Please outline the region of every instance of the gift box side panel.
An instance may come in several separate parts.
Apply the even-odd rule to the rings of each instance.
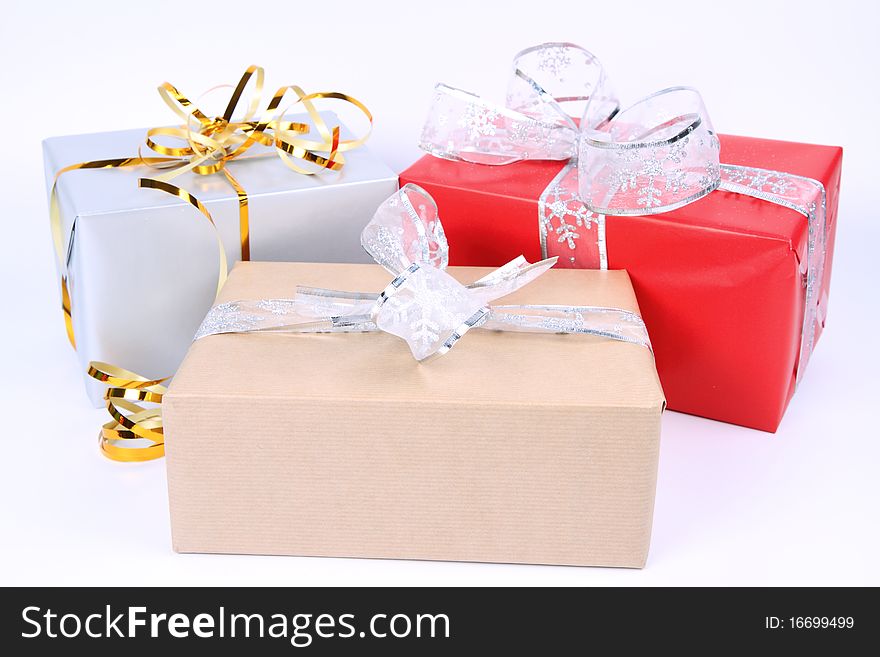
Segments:
[[[212,304],[216,292],[219,268],[218,247],[211,227],[198,213],[185,206],[168,206],[148,211],[109,213],[79,217],[70,264],[70,285],[73,324],[77,342],[77,355],[86,383],[87,394],[95,405],[100,405],[104,386],[86,375],[88,363],[93,360],[111,363],[151,378],[172,376],[185,355],[194,334]]]
[[[483,406],[438,404],[366,404],[340,399],[338,403],[228,397],[200,398],[177,394],[168,398],[165,409],[168,478],[174,550],[181,552],[235,553],[644,567],[650,539],[659,441],[660,408]]]
[[[842,170],[843,151],[842,147],[811,144],[728,135],[722,135],[722,160],[727,163],[748,166],[759,161],[761,167],[816,179],[823,184],[826,194],[826,258],[823,278],[820,283],[819,302],[815,339],[818,340],[824,328],[827,315],[836,231]]]
[[[793,390],[804,310],[804,295],[797,254],[786,240],[740,234],[671,223],[657,217],[616,217],[607,224],[608,240],[616,246],[608,261],[612,267],[630,264],[630,274],[654,348],[658,369],[670,409],[772,432],[776,429]]]
[[[63,144],[64,138],[48,138],[42,142],[44,173],[48,198],[55,183],[56,173],[63,167],[71,163],[64,157]],[[68,188],[60,184],[57,189],[57,201],[59,205],[62,233],[65,239],[63,244],[65,256],[69,248],[69,238],[77,212]],[[73,175],[73,171],[69,173],[64,176]]]
[[[369,222],[379,205],[399,188],[396,173],[386,177],[351,183],[341,182],[298,192],[293,196],[283,194],[265,195],[254,199],[251,205],[252,218],[250,235],[251,255],[252,260],[270,261],[366,263],[373,261],[360,244],[360,235],[363,227]],[[235,235],[232,242],[238,252],[239,241]],[[239,260],[237,252],[231,261]]]
[[[67,264],[74,239],[74,234],[76,227],[77,213],[68,187],[60,183],[56,189],[56,199],[59,215],[62,240],[62,257]],[[47,198],[47,211],[52,190],[55,185],[55,173],[70,162],[64,162],[59,143],[65,138],[49,138],[42,142],[43,159]],[[103,406],[103,391],[107,388],[87,375],[88,360],[80,350],[77,354],[77,361],[83,374],[86,394],[91,404],[96,407]],[[65,330],[62,306],[62,291],[60,283],[63,271],[53,248],[52,256],[59,284],[56,301],[58,307],[57,318],[57,330],[61,336]],[[68,278],[67,283],[69,294],[73,299],[76,295],[78,277],[74,266],[67,273]],[[72,318],[74,335],[79,336],[85,329],[81,328],[85,316]],[[51,225],[47,215],[47,228]],[[85,341],[79,337],[78,343]]]
[[[833,259],[837,228],[842,170],[843,150],[839,148],[836,151],[836,157],[834,163],[830,165],[828,177],[829,181],[826,185],[828,221],[829,225],[827,236],[825,270],[820,293],[819,306],[819,311],[817,319],[816,336],[817,341],[824,329],[828,315]]]

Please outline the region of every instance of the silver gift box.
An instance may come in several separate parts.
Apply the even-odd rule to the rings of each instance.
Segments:
[[[206,218],[185,201],[157,190],[138,188],[138,179],[162,173],[144,166],[128,168],[76,170],[61,175],[57,189],[68,267],[68,280],[79,363],[84,374],[88,396],[96,406],[101,405],[104,386],[85,375],[90,360],[107,362],[152,378],[173,375],[215,296],[219,262],[215,233]],[[293,172],[275,156],[231,161],[228,168],[248,194],[250,214],[250,251],[252,260],[325,262],[370,262],[360,245],[359,235],[381,202],[398,188],[398,176],[365,147],[346,152],[343,170],[308,176]],[[56,172],[65,166],[85,161],[135,156],[148,131],[142,129],[49,138],[43,142],[46,181],[50,190]],[[230,265],[241,257],[237,195],[221,173],[205,177],[187,172],[172,181],[204,202],[215,220]],[[334,113],[321,112],[329,126],[341,125]],[[341,139],[354,137],[342,125]],[[59,307],[59,331],[64,329]],[[289,119],[307,121],[305,116]]]

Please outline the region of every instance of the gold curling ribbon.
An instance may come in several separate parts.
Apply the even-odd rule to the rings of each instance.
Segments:
[[[250,65],[233,90],[223,115],[211,119],[167,81],[158,87],[160,97],[183,122],[183,126],[148,129],[144,146],[157,156],[144,156],[140,147],[137,156],[83,162],[64,167],[55,174],[50,196],[50,223],[61,276],[62,306],[68,338],[75,349],[76,344],[72,318],[73,312],[69,290],[65,244],[57,195],[57,183],[61,175],[73,170],[143,166],[167,171],[154,177],[139,179],[139,187],[159,190],[179,197],[195,206],[217,231],[211,213],[196,197],[169,181],[187,172],[203,175],[222,173],[238,197],[241,260],[250,260],[248,194],[227,168],[230,161],[276,155],[290,170],[305,175],[313,175],[327,169],[337,171],[345,165],[344,152],[358,148],[366,142],[372,129],[372,114],[363,103],[353,97],[337,92],[306,93],[296,85],[282,86],[276,91],[259,119],[255,119],[263,96],[264,68]],[[329,128],[315,107],[314,101],[321,99],[341,100],[355,106],[366,118],[370,126],[364,135],[349,140],[341,140],[339,126]],[[283,116],[297,105],[303,105],[313,125],[283,120]],[[222,286],[227,272],[225,249],[217,232],[219,256],[218,289]],[[253,79],[254,89],[242,119],[233,121],[232,117],[244,97],[245,90]],[[274,147],[274,152],[246,153],[256,144]],[[282,109],[282,102],[290,91],[296,100]],[[159,138],[178,140],[176,145],[162,144]],[[318,133],[318,139],[305,138],[312,128]]]
[[[81,162],[64,167],[55,174],[50,195],[50,222],[55,252],[61,274],[62,307],[67,335],[72,346],[76,348],[65,244],[57,192],[58,179],[64,174],[75,170],[145,166],[167,172],[148,178],[139,178],[139,187],[158,190],[178,197],[194,206],[209,222],[214,230],[218,247],[218,293],[227,277],[227,262],[225,248],[211,213],[199,199],[169,181],[187,172],[203,175],[223,174],[238,197],[241,260],[250,260],[250,239],[248,195],[226,166],[230,161],[276,155],[292,171],[307,176],[326,170],[339,171],[345,164],[344,152],[358,148],[366,142],[372,129],[373,116],[363,103],[353,97],[337,92],[306,93],[296,85],[282,86],[276,91],[259,119],[255,119],[263,96],[264,68],[250,65],[235,86],[222,116],[210,118],[167,81],[158,87],[160,97],[183,122],[183,126],[148,129],[144,146],[156,156],[144,156],[140,147],[137,156]],[[139,401],[160,403],[165,390],[161,383],[167,379],[151,380],[107,363],[91,362],[88,375],[112,385],[106,392],[107,408],[114,420],[104,425],[101,434],[101,450],[109,458],[121,461],[144,461],[164,456],[160,409],[140,407]],[[351,140],[340,140],[340,127],[329,128],[313,104],[320,99],[340,100],[354,105],[367,119],[369,126],[365,134]],[[312,125],[284,120],[283,116],[300,103],[312,120]],[[243,118],[234,122],[232,118],[252,79],[255,85]],[[275,148],[274,152],[246,153],[256,144]],[[291,91],[296,100],[282,109],[282,102]],[[143,444],[144,440],[151,443],[145,446],[122,446],[128,441]],[[177,145],[162,144],[159,138],[177,140]],[[320,139],[306,139],[313,127]]]
[[[139,462],[151,460],[164,456],[164,439],[160,405],[167,388],[163,384],[168,378],[149,379],[127,370],[105,363],[93,361],[89,364],[88,375],[109,385],[104,395],[107,409],[113,419],[103,425],[99,435],[99,442],[102,453],[112,460],[126,462]],[[142,403],[157,404],[153,407],[142,406]]]

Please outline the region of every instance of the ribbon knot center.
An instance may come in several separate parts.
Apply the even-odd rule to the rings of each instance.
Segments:
[[[468,329],[485,321],[489,311],[478,297],[446,272],[428,265],[414,264],[395,279],[380,296],[373,311],[374,320],[378,328],[404,339],[416,360],[423,360],[431,356],[445,353]]]

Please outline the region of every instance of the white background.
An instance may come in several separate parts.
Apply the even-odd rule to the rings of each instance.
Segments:
[[[549,2],[332,2],[262,3],[213,1],[190,13],[183,3],[29,2],[5,9],[0,28],[2,238],[0,242],[2,457],[0,464],[0,584],[404,584],[648,585],[661,584],[880,584],[878,361],[878,160],[878,13],[871,2]],[[154,87],[168,79],[191,97],[220,82],[234,82],[248,63],[265,65],[270,88],[294,82],[309,90],[342,90],[364,100],[377,116],[372,146],[398,171],[418,157],[416,142],[434,83],[440,80],[502,100],[511,55],[523,47],[550,40],[575,41],[601,57],[625,103],[660,87],[685,83],[699,88],[720,132],[841,145],[846,149],[829,322],[802,384],[776,436],[670,412],[664,419],[654,535],[648,566],[642,571],[602,569],[364,560],[175,555],[170,546],[164,463],[120,465],[99,456],[95,436],[105,414],[87,406],[76,361],[64,335],[50,241],[39,141],[45,136],[165,124],[173,121]],[[125,252],[105,254],[126,274]],[[121,303],[136,313],[137,288]]]

